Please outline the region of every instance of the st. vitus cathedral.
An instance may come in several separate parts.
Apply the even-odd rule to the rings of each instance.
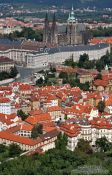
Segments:
[[[46,14],[44,28],[43,42],[48,43],[60,45],[72,45],[87,44],[88,42],[89,36],[90,38],[88,30],[86,28],[85,24],[81,23],[80,24],[76,18],[75,19],[74,10],[72,6],[72,9],[70,13],[69,14],[68,21],[67,19],[67,24],[65,25],[58,26],[57,23],[56,18],[54,13],[52,24],[52,25],[49,23],[48,14]]]

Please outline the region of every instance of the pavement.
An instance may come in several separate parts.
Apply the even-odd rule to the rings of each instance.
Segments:
[[[31,79],[31,78],[33,74],[42,70],[44,70],[48,69],[48,67],[44,68],[35,68],[37,69],[28,68],[20,66],[15,65],[17,66],[16,67],[19,73],[20,73],[20,78],[21,76],[20,80],[23,81],[21,80],[25,81],[25,79],[28,80],[26,79]]]

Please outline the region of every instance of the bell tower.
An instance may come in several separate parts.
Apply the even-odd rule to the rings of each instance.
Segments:
[[[67,32],[68,44],[71,45],[76,44],[77,43],[76,39],[77,31],[77,18],[76,20],[74,13],[74,9],[72,5],[71,13],[70,11],[69,16],[67,22]]]
[[[55,13],[54,12],[53,19],[53,20],[51,28],[51,43],[53,44],[57,44],[58,40],[57,42],[57,34],[58,34],[57,30],[56,17]]]
[[[44,25],[44,29],[43,38],[43,42],[47,43],[50,42],[51,38],[50,40],[51,36],[50,33],[50,29],[48,17],[48,13],[46,13],[46,15]]]

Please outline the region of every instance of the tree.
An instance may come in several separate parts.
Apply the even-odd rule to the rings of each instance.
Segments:
[[[95,78],[95,80],[99,79],[102,80],[102,74],[100,72]]]
[[[55,73],[56,72],[56,68],[54,66],[50,65],[50,72]]]
[[[8,34],[10,35],[5,35],[6,37],[12,40],[19,38],[23,38],[24,36],[24,38],[38,41],[42,41],[43,39],[43,34],[41,30],[33,30],[32,28],[28,27],[24,27],[22,31],[20,32],[16,31],[12,33]]]
[[[2,153],[6,151],[6,146],[4,144],[0,144],[0,153]]]
[[[77,67],[77,63],[75,61],[74,63],[74,58],[73,53],[68,60],[67,58],[64,63],[65,66],[70,66],[74,68],[76,65]]]
[[[0,73],[0,81],[10,78],[10,74],[7,72],[4,71]]]
[[[110,144],[106,137],[101,137],[103,138],[98,138],[96,141],[96,145],[99,150],[100,148],[100,151],[105,152],[110,150],[111,142]]]
[[[59,78],[65,79],[68,80],[68,74],[66,72],[62,72],[59,74]]]
[[[98,27],[100,28],[98,28],[95,30],[91,30],[91,32],[94,38],[95,37],[99,37],[112,36],[112,27],[106,28]]]
[[[21,109],[17,111],[17,115],[19,118],[20,116],[23,121],[29,116],[26,114],[25,114]]]
[[[16,144],[12,143],[14,144],[9,145],[9,146],[8,150],[9,154],[10,157],[14,157],[18,155],[22,152],[21,148]]]
[[[33,128],[31,134],[32,139],[33,138],[37,138],[40,134],[43,134],[43,125],[41,124],[36,124]]]
[[[94,64],[92,63],[95,61],[88,60],[84,62],[82,66],[83,68],[88,69],[93,69],[94,68]]]
[[[44,83],[44,81],[42,77],[41,77],[36,81],[36,85],[40,85]]]
[[[82,152],[87,154],[91,154],[93,152],[91,147],[89,143],[90,142],[83,139],[80,139],[78,142],[77,146],[75,151],[78,152]]]
[[[64,119],[67,120],[67,115],[66,113]]]
[[[84,91],[89,91],[90,86],[89,83],[90,82],[86,82],[84,83],[80,83],[79,85],[80,89],[82,89]]]
[[[103,101],[101,101],[99,102],[97,107],[99,112],[103,113],[105,108],[105,102]]]
[[[89,57],[88,54],[84,53],[82,56],[81,54],[79,59],[78,66],[80,67],[84,67],[84,63],[85,63],[89,61]]]
[[[16,67],[14,66],[15,67],[11,67],[10,73],[10,77],[13,78],[17,76],[18,72]]]
[[[61,150],[66,149],[67,143],[67,136],[64,134],[60,133],[57,138],[56,142],[55,143],[57,149],[63,149]]]
[[[105,64],[104,66],[104,62],[101,60],[97,60],[96,63],[96,68],[100,73],[101,71],[102,69],[103,71]]]

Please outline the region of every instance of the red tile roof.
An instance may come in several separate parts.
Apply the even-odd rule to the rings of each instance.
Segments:
[[[91,122],[91,124],[93,128],[102,129],[112,129],[112,124],[111,124],[106,120],[108,119],[102,118],[94,118]]]
[[[47,111],[49,112],[58,111],[62,111],[62,108],[59,106],[53,106],[49,107]]]
[[[98,44],[103,43],[112,44],[112,37],[106,37],[104,38],[94,38],[90,40],[90,43],[93,44]]]
[[[100,80],[98,79],[94,81],[94,85],[97,86],[103,86],[104,87],[108,85],[108,80]]]
[[[78,136],[79,133],[80,135],[81,127],[79,125],[75,124],[73,124],[63,123],[60,127],[61,130],[64,131],[65,134],[70,137],[74,137]]]
[[[29,116],[26,120],[26,122],[31,124],[34,125],[38,123],[47,121],[51,121],[51,117],[49,113],[44,113],[42,114],[33,116]]]
[[[43,111],[39,109],[37,110],[32,110],[28,113],[33,116],[42,114],[43,112]]]
[[[35,139],[35,140],[28,138],[20,136],[10,133],[6,131],[1,131],[0,134],[0,138],[3,139],[8,140],[19,143],[31,146],[33,146],[41,142],[42,140],[39,138]]]
[[[9,98],[7,98],[3,97],[5,98],[0,98],[0,103],[10,103],[11,102]]]

